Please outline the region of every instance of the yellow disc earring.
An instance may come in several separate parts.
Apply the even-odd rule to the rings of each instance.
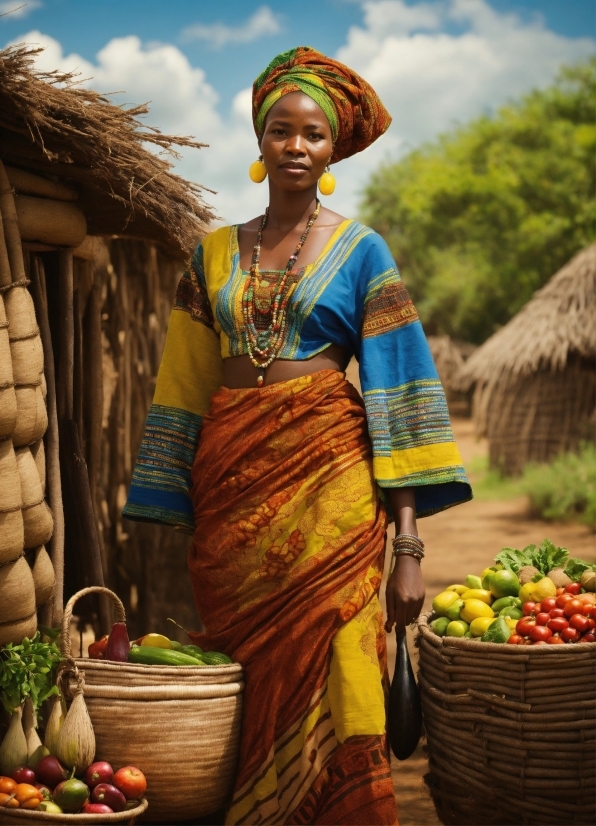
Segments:
[[[263,161],[263,157],[264,156],[260,155],[258,160],[252,163],[249,168],[249,176],[251,180],[255,183],[262,183],[267,176],[267,171]]]
[[[318,181],[319,192],[323,195],[328,196],[334,193],[336,185],[336,180],[333,174],[330,171],[328,164],[325,171]]]

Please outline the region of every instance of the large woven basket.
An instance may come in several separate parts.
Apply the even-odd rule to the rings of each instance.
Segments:
[[[150,807],[142,822],[173,823],[210,814],[224,807],[231,799],[238,753],[242,708],[242,667],[238,664],[210,667],[147,666],[81,658],[72,660],[84,677],[84,695],[95,733],[97,759],[106,760],[115,767],[135,765],[145,773],[148,785],[146,795]],[[80,591],[71,598],[65,607],[60,642],[63,657],[70,658],[69,626],[74,605],[80,597],[93,592],[107,594],[114,604],[116,621],[125,621],[124,608],[115,594],[105,588],[93,587]]]
[[[528,824],[595,824],[596,820],[595,732],[596,728],[596,643],[559,646],[510,646],[434,635],[428,624],[433,615],[427,612],[418,619],[419,676],[425,727],[428,739],[429,773],[426,778],[441,822],[461,826]]]
[[[53,824],[91,824],[108,824],[112,823],[133,824],[137,822],[138,817],[147,810],[148,804],[146,800],[142,800],[134,809],[118,813],[89,815],[90,814],[57,814],[32,810],[2,808],[0,824],[19,824],[23,826],[31,823],[38,824],[46,823]]]

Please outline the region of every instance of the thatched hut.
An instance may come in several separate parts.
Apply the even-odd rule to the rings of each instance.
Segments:
[[[139,122],[147,107],[122,108],[105,97],[76,85],[72,74],[35,72],[33,59],[39,50],[19,46],[0,51],[0,486],[0,644],[33,632],[36,606],[47,623],[60,621],[64,596],[83,586],[105,582],[124,598],[133,634],[137,627],[147,630],[176,606],[178,621],[196,625],[190,587],[183,594],[187,539],[141,525],[123,525],[120,515],[153,390],[175,287],[188,256],[213,216],[201,196],[201,187],[176,177],[164,153],[176,156],[175,146],[200,147],[193,139],[167,136]]]
[[[489,437],[490,465],[509,475],[519,474],[528,462],[547,462],[561,452],[576,450],[581,441],[595,439],[596,363],[596,243],[578,254],[551,279],[514,318],[475,352],[459,374],[458,384],[464,390],[474,387],[473,415],[478,433]]]
[[[428,336],[428,344],[444,390],[451,416],[470,416],[470,393],[463,393],[457,382],[458,377],[466,361],[476,348],[473,344],[453,340],[449,335],[441,336]]]

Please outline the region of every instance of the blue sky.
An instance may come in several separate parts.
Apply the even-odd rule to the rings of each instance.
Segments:
[[[458,123],[489,111],[534,87],[550,83],[561,64],[573,62],[595,52],[596,4],[591,0],[306,0],[292,6],[285,2],[169,0],[31,0],[22,8],[0,19],[0,45],[26,40],[46,46],[40,67],[78,69],[89,85],[103,92],[125,90],[118,99],[130,103],[152,101],[148,122],[170,133],[193,134],[211,147],[186,155],[178,165],[179,173],[219,191],[216,196],[207,196],[225,220],[243,221],[261,210],[266,198],[265,186],[257,187],[248,181],[246,169],[258,152],[250,124],[250,84],[274,54],[299,44],[308,44],[350,64],[375,86],[395,119],[389,131],[374,147],[337,167],[338,189],[327,204],[349,216],[357,211],[358,194],[373,169],[385,158],[396,157]],[[23,0],[0,0],[0,14],[23,5]]]

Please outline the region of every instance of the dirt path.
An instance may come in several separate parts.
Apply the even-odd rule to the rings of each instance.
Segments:
[[[468,573],[480,573],[504,546],[523,548],[527,544],[540,542],[546,535],[556,544],[569,548],[571,555],[596,561],[596,537],[587,528],[573,524],[554,524],[527,518],[527,504],[524,496],[506,501],[473,501],[420,521],[419,529],[427,550],[423,566],[427,590],[425,610],[430,609],[433,596],[449,584],[462,581]],[[440,823],[423,781],[427,763],[420,747],[413,756],[403,763],[393,760],[393,776],[397,799],[400,826],[435,826]],[[476,440],[470,420],[453,420],[453,429],[465,465],[469,467],[472,458],[486,454],[486,442]],[[388,642],[390,649],[390,669],[392,673],[395,654],[395,639],[390,635]],[[417,666],[415,651],[411,643],[410,650],[415,670]],[[394,534],[392,528],[388,536],[389,542]],[[408,630],[409,643],[413,637]],[[475,476],[470,474],[472,485]]]

